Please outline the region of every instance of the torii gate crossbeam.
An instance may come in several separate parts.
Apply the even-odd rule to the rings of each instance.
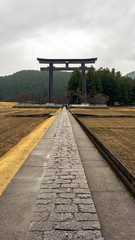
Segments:
[[[49,66],[47,67],[41,67],[40,70],[43,71],[49,71],[49,103],[53,102],[52,101],[53,91],[53,71],[68,71],[81,70],[82,72],[82,92],[83,102],[86,103],[87,101],[86,81],[85,76],[85,71],[93,70],[93,67],[88,67],[84,65],[87,64],[94,64],[97,59],[98,58],[80,59],[49,59],[37,58],[40,64],[49,64]],[[69,64],[81,64],[81,66],[79,67],[70,67]],[[65,67],[55,67],[54,64],[65,64]]]

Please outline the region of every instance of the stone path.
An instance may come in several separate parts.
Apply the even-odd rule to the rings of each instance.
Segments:
[[[94,205],[82,165],[73,134],[71,125],[68,116],[66,109],[64,108],[57,117],[59,119],[58,124],[56,129],[55,138],[51,153],[46,168],[42,184],[41,185],[39,194],[36,203],[35,211],[30,225],[27,233],[26,240],[103,240],[101,232],[100,226]]]

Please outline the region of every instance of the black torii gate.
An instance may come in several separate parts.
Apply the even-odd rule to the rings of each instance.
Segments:
[[[53,87],[53,71],[68,71],[81,70],[82,72],[82,92],[83,102],[86,103],[87,101],[86,81],[85,76],[85,71],[92,70],[93,70],[93,67],[88,67],[84,65],[87,64],[91,64],[96,62],[97,58],[81,59],[49,59],[37,58],[38,62],[42,64],[49,64],[49,66],[47,67],[41,67],[40,70],[43,71],[49,71],[49,103],[53,102],[52,101]],[[55,64],[65,64],[65,67],[56,67],[52,65]],[[69,64],[81,64],[81,66],[73,67],[69,66]]]

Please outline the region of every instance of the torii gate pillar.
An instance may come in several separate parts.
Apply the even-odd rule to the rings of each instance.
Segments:
[[[53,102],[52,101],[53,91],[53,63],[50,63],[49,72],[49,103]]]
[[[83,63],[81,64],[82,70],[82,95],[83,103],[87,103],[87,97],[86,84],[85,71],[85,63]]]

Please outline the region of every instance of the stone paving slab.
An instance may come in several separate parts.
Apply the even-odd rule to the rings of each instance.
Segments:
[[[56,128],[55,138],[51,153],[46,168],[43,180],[41,185],[39,194],[37,198],[35,210],[34,214],[27,233],[26,240],[97,240],[103,240],[100,225],[94,204],[91,195],[86,179],[84,171],[74,138],[71,125],[68,116],[66,109],[64,108],[58,116],[60,119]]]

